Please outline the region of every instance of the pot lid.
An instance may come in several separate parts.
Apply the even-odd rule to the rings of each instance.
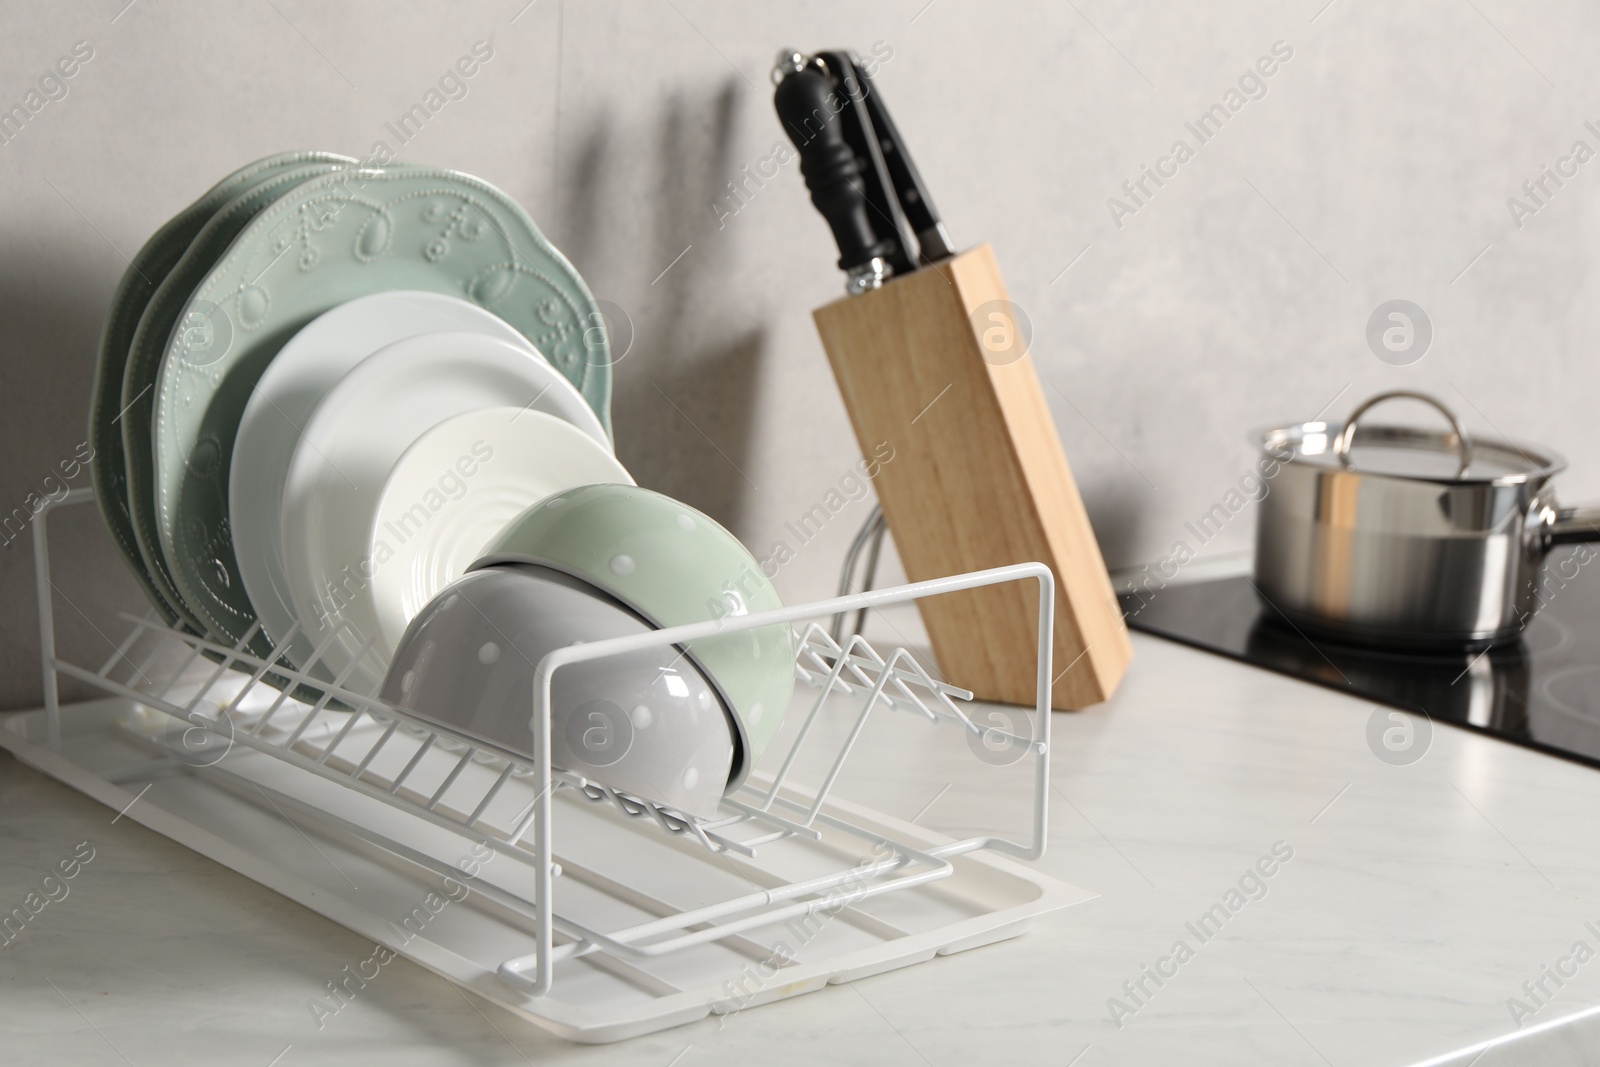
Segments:
[[[1513,484],[1526,481],[1542,481],[1566,467],[1560,454],[1504,439],[1469,435],[1450,409],[1426,394],[1396,391],[1376,395],[1357,407],[1345,423],[1314,421],[1264,431],[1257,439],[1263,449],[1279,458],[1329,469],[1397,478],[1461,484]],[[1449,422],[1448,429],[1405,424],[1374,424],[1360,420],[1377,403],[1398,398],[1418,400],[1437,408]]]

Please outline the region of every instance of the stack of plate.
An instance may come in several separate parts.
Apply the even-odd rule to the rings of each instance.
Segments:
[[[445,585],[462,575],[514,515],[552,493],[586,484],[632,482],[612,453],[609,432],[610,354],[596,303],[581,278],[512,200],[480,180],[451,170],[405,166],[366,169],[347,157],[306,151],[267,158],[231,174],[164,226],[133,259],[113,299],[99,353],[91,414],[96,496],[117,545],[158,612],[170,623],[263,658],[280,648],[286,666],[359,692],[375,692],[409,620]]]
[[[156,609],[168,623],[275,663],[266,681],[314,701],[329,691],[381,696],[412,714],[520,755],[532,753],[534,667],[555,648],[780,605],[759,564],[729,532],[690,507],[638,488],[613,454],[609,433],[610,354],[598,307],[581,278],[510,199],[477,179],[445,169],[367,168],[339,155],[299,153],[264,159],[229,176],[162,228],[134,258],[113,300],[99,354],[91,415],[94,483],[107,526]],[[566,769],[680,811],[709,817],[774,736],[793,684],[792,634],[782,626],[610,658],[564,672],[552,700],[553,754]]]

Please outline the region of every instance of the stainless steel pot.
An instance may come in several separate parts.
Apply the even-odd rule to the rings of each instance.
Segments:
[[[1551,451],[1491,438],[1470,439],[1455,415],[1439,401],[1422,393],[1397,391],[1378,394],[1357,407],[1345,423],[1308,422],[1266,431],[1258,438],[1268,464],[1278,465],[1258,506],[1255,583],[1262,600],[1295,626],[1356,643],[1409,647],[1481,648],[1515,639],[1540,605],[1543,558],[1554,546],[1600,540],[1600,507],[1560,508],[1550,483],[1566,462]],[[1373,406],[1398,397],[1419,400],[1436,408],[1450,422],[1448,431],[1405,425],[1359,425]],[[1584,562],[1600,553],[1586,548]]]

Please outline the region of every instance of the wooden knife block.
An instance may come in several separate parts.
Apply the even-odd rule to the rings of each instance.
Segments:
[[[991,249],[985,245],[817,309],[813,315],[864,455],[887,442],[895,451],[875,479],[877,494],[909,580],[916,581],[1020,562],[1043,561],[1056,578],[1052,707],[1075,710],[1110,697],[1131,658],[1131,643],[1105,566],[1029,357],[986,359],[982,331],[991,327],[989,302],[1009,300]],[[937,662],[947,680],[987,700],[1031,705],[1036,698],[1037,585],[1015,582],[918,601]]]

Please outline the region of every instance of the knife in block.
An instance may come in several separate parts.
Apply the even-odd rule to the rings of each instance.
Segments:
[[[1022,562],[1043,561],[1056,577],[1051,707],[1075,710],[1110,698],[1131,657],[1131,644],[1105,565],[1028,355],[985,358],[986,307],[1011,307],[992,250],[985,244],[819,308],[812,314],[864,455],[886,440],[895,452],[875,479],[878,498],[909,580],[916,581]],[[1012,582],[918,601],[940,670],[948,681],[986,700],[1029,705],[1035,701],[1038,591],[1034,583]]]

